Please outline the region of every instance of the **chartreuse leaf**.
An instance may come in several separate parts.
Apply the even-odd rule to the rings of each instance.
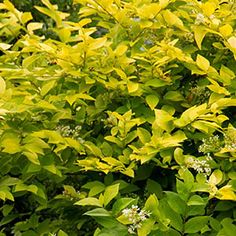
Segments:
[[[210,62],[204,57],[199,54],[197,56],[196,63],[199,68],[205,72],[207,72],[210,67]]]
[[[3,94],[4,93],[6,88],[6,84],[3,78],[1,76],[0,78],[0,94]]]
[[[111,215],[108,211],[103,208],[97,208],[90,211],[87,211],[87,212],[83,214],[86,215],[94,217],[110,217]]]
[[[52,80],[47,82],[42,86],[41,91],[41,95],[44,96],[53,88],[56,82],[55,80]]]
[[[75,203],[73,204],[77,205],[84,206],[88,205],[102,207],[102,205],[99,200],[99,199],[92,197],[88,197],[83,199],[82,199],[78,201]]]
[[[137,230],[138,234],[138,236],[145,236],[149,235],[149,234],[152,230],[155,223],[155,220],[151,218],[152,219],[148,219],[143,222],[141,227]]]
[[[10,153],[8,154],[13,154],[21,151],[22,149],[20,143],[21,140],[20,139],[18,136],[18,134],[13,132],[8,132],[2,135],[0,146],[3,148],[3,152]]]
[[[214,171],[209,178],[209,183],[215,185],[216,185],[220,183],[223,177],[223,172],[222,174],[221,170],[217,169],[218,170],[214,170]]]
[[[142,143],[144,144],[149,142],[151,140],[151,136],[148,130],[147,130],[143,128],[139,127],[138,129],[137,127],[137,135]]]
[[[179,127],[183,127],[189,124],[197,118],[202,114],[206,113],[208,111],[207,108],[207,104],[203,104],[199,106],[194,106],[184,111],[180,117],[180,118],[174,121],[174,124]]]
[[[159,101],[159,100],[158,96],[154,95],[149,95],[146,97],[146,101],[149,107],[153,110],[157,105]]]
[[[183,153],[183,150],[180,148],[176,148],[174,152],[174,158],[176,162],[180,165],[184,164],[184,160],[185,160]]]
[[[107,187],[104,192],[104,206],[108,205],[112,199],[116,197],[119,192],[119,185],[121,184],[117,183],[119,184],[115,184]]]
[[[59,230],[57,236],[67,236],[69,235],[62,230]]]
[[[155,109],[155,120],[153,124],[153,128],[158,127],[168,132],[170,132],[173,128],[173,117],[167,112],[163,110],[159,109]]]
[[[10,193],[10,188],[9,188],[6,186],[2,187],[0,187],[0,199],[2,199],[4,201],[8,199],[8,200],[13,201],[14,201],[14,198],[11,192]]]
[[[151,213],[152,215],[153,213],[156,217],[159,213],[158,206],[159,204],[158,200],[155,194],[151,194],[148,198],[145,203],[144,209]]]
[[[231,106],[236,106],[236,99],[234,98],[221,98],[219,99],[215,102],[212,104],[210,108],[212,112],[216,112],[217,111],[225,108]]]

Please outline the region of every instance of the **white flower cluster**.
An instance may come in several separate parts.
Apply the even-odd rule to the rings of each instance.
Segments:
[[[134,205],[133,204],[131,208],[125,208],[122,212],[125,217],[127,217],[130,222],[132,222],[132,223],[128,228],[128,232],[131,234],[135,234],[135,231],[142,226],[142,222],[149,218],[151,214],[150,212],[144,210],[140,210],[140,208],[138,206]]]
[[[210,18],[211,23],[217,26],[221,23],[221,20],[220,20],[214,15],[213,14],[209,16],[209,20],[208,18],[207,20],[205,17],[202,13],[198,13],[195,20],[195,24],[197,25],[204,24],[206,22],[210,23],[209,22],[209,21]]]
[[[199,25],[205,22],[205,18],[203,14],[199,13],[198,13],[196,17],[195,24],[198,25]]]
[[[198,173],[202,173],[206,176],[209,176],[211,173],[211,169],[209,163],[207,162],[213,159],[208,155],[206,158],[206,160],[201,160],[190,158],[188,160],[188,164],[187,162],[188,167],[192,168],[198,172]]]
[[[211,16],[209,17],[213,24],[217,26],[221,23],[221,19],[220,21],[217,17],[216,19],[216,16],[212,14],[213,15],[209,15]]]
[[[216,152],[220,151],[221,147],[221,143],[220,139],[218,135],[213,135],[215,136],[209,136],[211,137],[202,140],[203,143],[199,146],[198,151],[203,153],[208,154],[206,153]]]
[[[82,127],[78,125],[73,128],[72,128],[68,125],[60,125],[56,127],[56,130],[64,137],[71,137],[75,139],[76,139],[82,143],[85,141],[80,137],[79,138],[80,134],[80,129],[81,131]]]

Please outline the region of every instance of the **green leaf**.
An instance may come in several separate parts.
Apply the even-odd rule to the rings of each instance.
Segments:
[[[198,216],[194,217],[188,220],[185,224],[185,228],[184,232],[187,233],[196,233],[202,230],[208,222],[209,218],[209,216]]]
[[[178,194],[173,192],[167,191],[165,191],[165,192],[167,196],[167,201],[170,207],[175,211],[180,214],[185,215],[186,209],[187,208],[186,203],[182,200]]]
[[[158,198],[162,198],[162,186],[157,182],[151,179],[148,179],[147,182],[146,188],[149,193],[154,193]]]
[[[165,199],[161,199],[163,200],[160,200],[160,212],[165,215],[165,218],[170,220],[170,224],[173,228],[179,230],[177,231],[182,231],[183,229],[183,221],[180,215],[173,210],[169,205]]]
[[[234,224],[232,219],[226,217],[226,218],[221,221],[221,226],[222,224],[223,228],[220,232],[219,234],[222,235],[227,236],[231,236],[235,234],[236,230],[236,226]]]
[[[187,203],[188,206],[196,206],[201,205],[199,206],[203,205],[206,205],[206,201],[200,196],[198,195],[195,195],[191,196]]]
[[[121,198],[117,200],[113,205],[112,210],[112,214],[115,215],[116,215],[122,211],[120,210],[122,210],[130,205],[136,201],[136,199],[130,198]]]
[[[117,183],[119,184],[115,184],[107,187],[104,192],[104,206],[108,205],[112,199],[116,197],[119,192],[119,185],[121,184]]]
[[[17,178],[6,176],[4,177],[2,177],[0,181],[0,187],[7,186],[12,186],[17,184],[17,182],[18,184],[20,180]]]
[[[183,101],[184,99],[183,95],[179,92],[177,91],[168,91],[164,96],[163,98],[167,100],[178,102],[176,101]]]

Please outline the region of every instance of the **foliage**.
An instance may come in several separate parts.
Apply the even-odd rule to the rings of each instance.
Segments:
[[[233,235],[236,230],[235,223],[236,177],[235,173],[236,137],[235,107],[236,103],[236,33],[236,5],[234,1],[211,0],[199,2],[195,0],[121,0],[27,1],[14,1],[4,0],[0,5],[0,156],[0,192],[1,206],[0,235],[43,235],[92,235],[96,236],[115,235],[123,236],[134,234],[141,236],[167,235],[171,236],[192,235]]]

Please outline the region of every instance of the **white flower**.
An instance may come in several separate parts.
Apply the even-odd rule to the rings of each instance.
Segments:
[[[195,24],[199,25],[200,24],[205,22],[205,18],[203,14],[199,13],[198,13],[196,17]]]
[[[211,170],[210,166],[207,162],[206,160],[201,160],[190,158],[189,157],[187,164],[190,168],[192,168],[198,172],[198,173],[202,173],[207,176],[209,176],[211,174]],[[208,156],[207,158],[209,158]]]
[[[128,226],[128,232],[131,234],[135,234],[135,232],[137,229],[142,227],[142,222],[146,220],[150,217],[151,213],[145,210],[140,210],[140,208],[136,205],[132,205],[131,208],[125,208],[122,212],[123,215],[128,218],[129,221],[133,223]]]

